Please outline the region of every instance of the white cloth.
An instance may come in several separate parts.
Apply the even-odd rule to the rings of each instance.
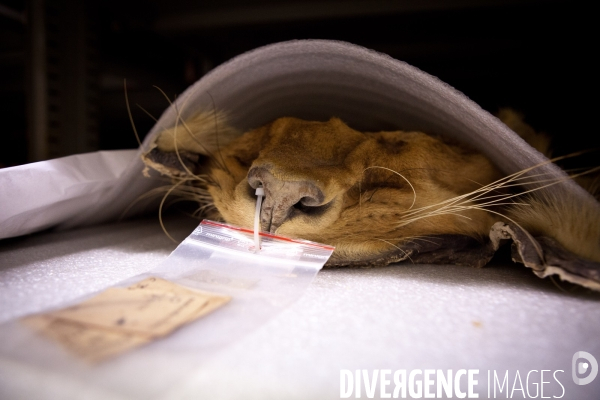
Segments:
[[[22,235],[52,227],[66,228],[118,218],[137,197],[149,190],[157,184],[156,179],[142,178],[142,164],[136,150],[120,150],[118,151],[105,151],[77,155],[13,167],[0,170],[0,238]]]

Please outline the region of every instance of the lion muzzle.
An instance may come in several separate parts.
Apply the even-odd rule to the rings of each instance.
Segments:
[[[320,213],[323,209],[324,205],[325,195],[315,182],[308,180],[293,181],[280,179],[273,175],[267,166],[254,166],[249,171],[247,177],[249,185],[254,189],[262,185],[265,192],[265,196],[260,216],[261,226],[263,230],[273,233],[285,222],[299,215],[308,215]]]

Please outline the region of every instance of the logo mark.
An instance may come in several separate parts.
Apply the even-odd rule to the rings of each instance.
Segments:
[[[572,362],[572,377],[574,382],[578,385],[586,385],[590,383],[594,380],[598,373],[598,363],[594,356],[587,352],[583,351],[578,351],[573,355]],[[577,377],[587,373],[589,371],[588,377],[581,378]]]

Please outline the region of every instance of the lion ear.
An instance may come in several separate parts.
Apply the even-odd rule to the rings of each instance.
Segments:
[[[176,125],[168,129],[164,129],[155,136],[141,157],[146,167],[143,174],[148,175],[148,167],[162,174],[174,178],[183,177],[195,172],[198,166],[207,157],[214,155],[224,146],[242,133],[230,124],[227,113],[217,111],[215,112],[198,112],[183,122],[179,121]]]
[[[502,108],[498,111],[497,116],[501,121],[533,147],[541,153],[550,158],[551,157],[550,144],[550,138],[544,133],[537,132],[529,125],[525,122],[522,114],[510,108]]]
[[[217,149],[225,145],[235,138],[241,135],[241,132],[230,124],[227,113],[222,111],[206,112],[199,111],[184,122],[179,121],[178,124],[159,133],[154,141],[158,150],[164,152],[186,151],[192,153],[210,156],[219,150]]]

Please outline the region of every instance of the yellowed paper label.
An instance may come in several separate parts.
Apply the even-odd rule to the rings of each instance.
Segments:
[[[32,328],[57,341],[69,350],[90,361],[95,362],[120,353],[131,348],[147,343],[157,338],[167,335],[183,325],[195,320],[222,306],[229,301],[231,297],[186,288],[163,279],[151,277],[126,288],[110,288],[96,296],[68,308],[25,318],[23,322]]]

